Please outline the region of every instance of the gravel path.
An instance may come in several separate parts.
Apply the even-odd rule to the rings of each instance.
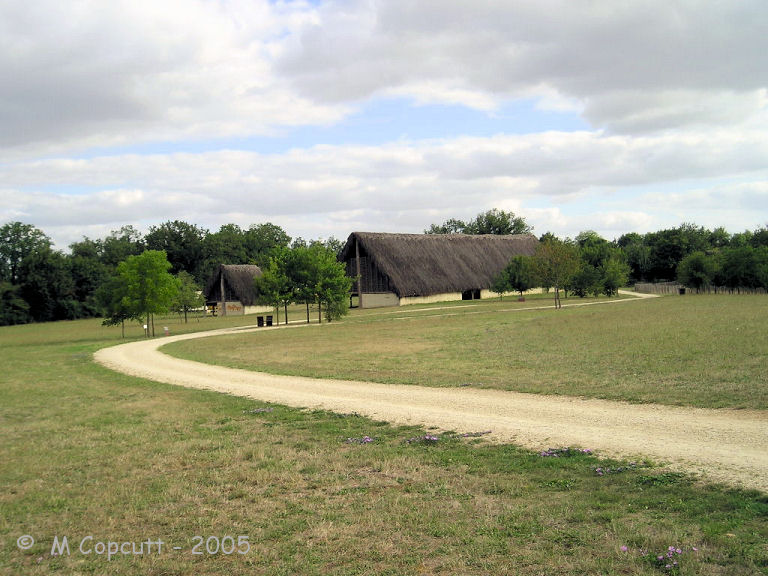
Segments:
[[[698,409],[650,405],[632,405],[627,403],[466,388],[438,388],[279,376],[210,365],[174,358],[158,351],[160,346],[174,341],[249,330],[240,328],[219,330],[129,343],[99,350],[94,358],[106,367],[135,376],[176,385],[217,391],[295,407],[325,409],[343,413],[357,413],[396,424],[420,425],[459,432],[493,431],[486,438],[536,449],[574,445],[595,450],[600,455],[653,460],[666,463],[673,469],[700,473],[711,480],[768,492],[768,413],[763,411]]]

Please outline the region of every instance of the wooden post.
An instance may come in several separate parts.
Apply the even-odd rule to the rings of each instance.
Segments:
[[[363,309],[362,281],[361,272],[360,258],[359,243],[356,235],[355,240],[355,247],[356,267],[357,281],[358,303],[358,308]]]
[[[222,305],[221,316],[226,316],[226,306],[225,287],[224,270],[222,265],[220,268],[220,286]]]

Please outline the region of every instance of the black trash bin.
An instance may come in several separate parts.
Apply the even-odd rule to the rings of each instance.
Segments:
[[[681,295],[685,295],[686,291],[687,290],[683,287],[679,288],[679,294]]]
[[[259,327],[263,327],[264,325],[264,317],[262,316],[257,316],[257,326]]]
[[[272,326],[273,324],[273,316],[269,315],[267,316],[266,317],[266,326]]]

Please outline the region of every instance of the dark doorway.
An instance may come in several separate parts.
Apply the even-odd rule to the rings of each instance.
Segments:
[[[481,296],[481,289],[469,289],[471,290],[466,290],[462,292],[462,300],[479,300]]]

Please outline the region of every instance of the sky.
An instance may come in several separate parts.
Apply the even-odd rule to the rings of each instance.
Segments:
[[[204,0],[36,0],[29,2],[0,1],[0,222],[21,221],[42,229],[62,249],[84,237],[101,238],[128,223],[143,231],[168,220],[183,220],[214,232],[223,224],[277,223],[292,237],[345,239],[352,231],[421,232],[452,217],[467,220],[494,207],[523,216],[538,236],[550,231],[563,238],[591,229],[610,240],[629,232],[645,233],[688,223],[736,232],[768,225],[768,10],[763,0],[605,0],[346,0],[332,1]]]

